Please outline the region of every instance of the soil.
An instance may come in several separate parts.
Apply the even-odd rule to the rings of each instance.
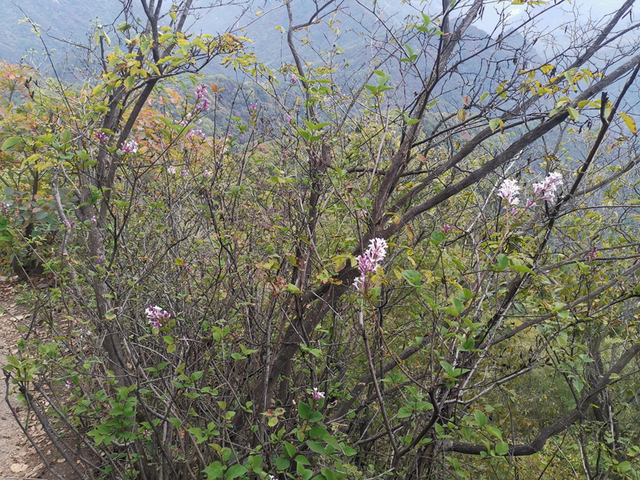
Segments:
[[[63,465],[57,457],[46,436],[36,425],[29,426],[29,433],[35,440],[39,448],[45,455],[50,463],[54,465],[59,476],[55,476],[45,468],[45,464],[32,445],[20,427],[6,400],[6,386],[4,373],[0,371],[0,480],[49,479],[63,478],[67,480],[73,480],[77,478],[68,466]],[[27,326],[31,321],[31,314],[26,306],[16,304],[16,295],[19,287],[18,277],[9,278],[0,276],[0,366],[7,365],[6,356],[15,355],[17,351],[16,345],[20,337],[18,326]],[[10,393],[10,401],[13,406],[18,406],[17,415],[21,420],[25,410],[17,398]]]

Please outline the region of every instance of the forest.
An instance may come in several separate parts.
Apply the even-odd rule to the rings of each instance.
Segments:
[[[267,479],[274,480],[473,479],[640,479],[640,178],[636,119],[640,113],[640,28],[633,0],[612,3],[604,14],[576,1],[398,0],[114,0],[81,34],[65,40],[26,15],[10,48],[32,48],[21,60],[0,62],[0,272],[21,278],[21,298],[34,313],[3,370],[12,391],[6,401],[26,414],[16,417],[27,438],[37,424],[77,479]],[[49,18],[64,18],[66,3],[59,4]],[[47,278],[47,288],[33,288],[37,278]],[[62,477],[42,453],[52,476]]]

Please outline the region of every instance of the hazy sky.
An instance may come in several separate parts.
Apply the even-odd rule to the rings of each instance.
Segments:
[[[593,19],[598,19],[618,9],[624,2],[624,0],[575,0],[570,3],[566,1],[561,6],[554,8],[554,15],[545,15],[546,25],[552,27],[574,18],[574,11],[579,12],[579,18],[587,19],[589,16]],[[494,2],[485,6],[485,11],[482,19],[477,22],[476,26],[486,31],[491,31],[495,26],[499,18],[499,16],[496,10],[501,10],[510,2]],[[521,21],[526,14],[527,9],[526,5],[513,5],[506,7],[514,22]],[[542,7],[536,7],[537,10]]]

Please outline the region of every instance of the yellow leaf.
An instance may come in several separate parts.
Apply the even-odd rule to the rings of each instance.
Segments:
[[[636,135],[636,124],[634,118],[629,115],[625,113],[620,112],[619,114],[620,116],[624,121],[626,125],[629,129],[633,135]]]

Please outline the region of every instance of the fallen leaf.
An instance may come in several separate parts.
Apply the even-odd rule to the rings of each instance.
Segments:
[[[15,473],[23,472],[23,471],[27,470],[28,466],[27,464],[21,463],[15,463],[10,466],[10,470]]]

